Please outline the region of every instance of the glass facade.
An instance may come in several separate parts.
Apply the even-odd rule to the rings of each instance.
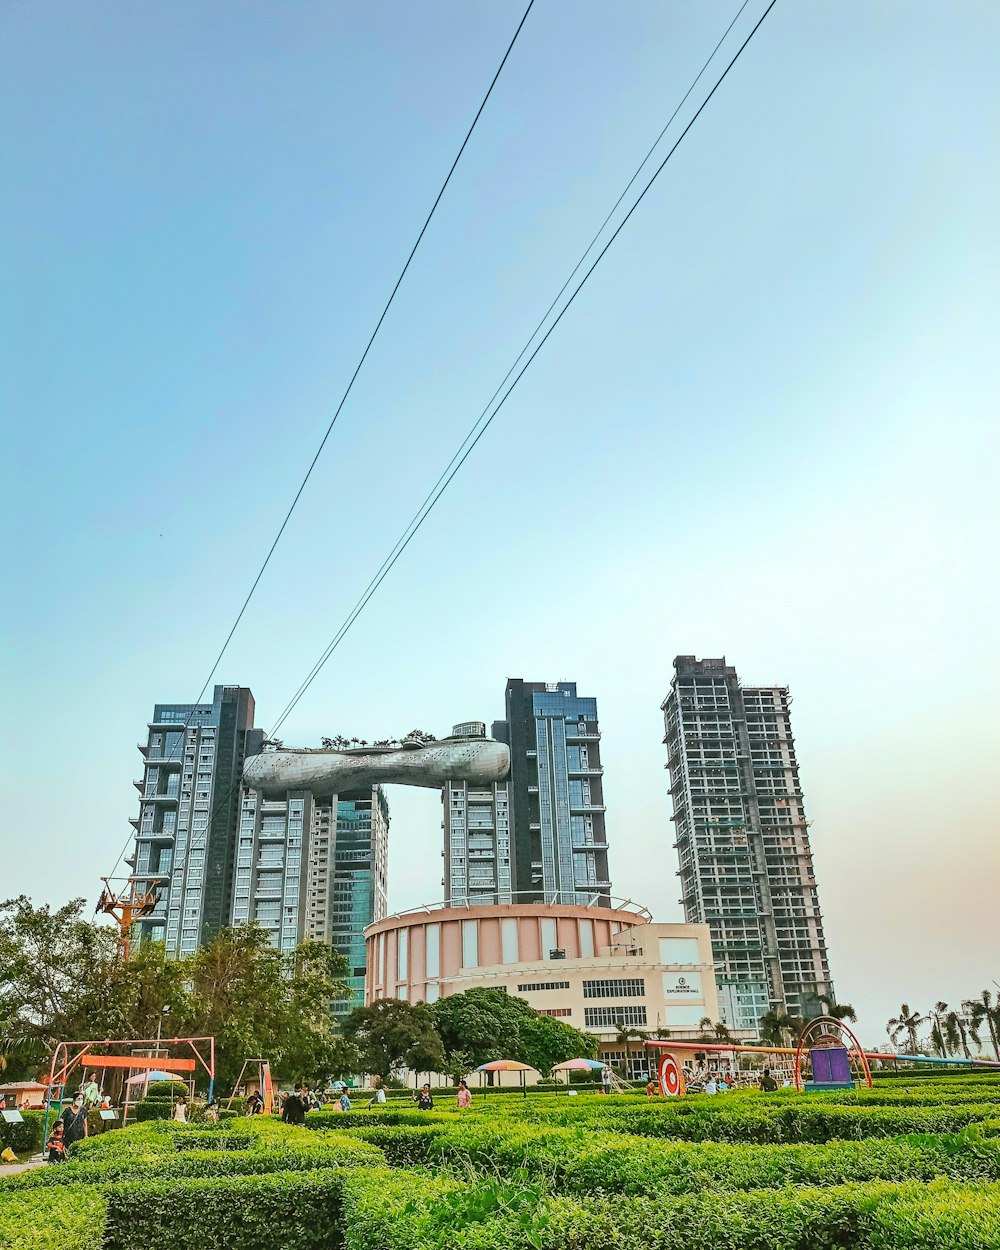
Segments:
[[[211,705],[156,704],[143,747],[144,776],[138,784],[141,796],[134,855],[130,862],[137,877],[160,876],[160,899],[153,914],[136,923],[135,941],[163,940],[169,955],[188,955],[229,920],[233,896],[240,780],[245,754],[258,750],[263,734],[253,728],[254,703],[250,690],[236,686],[215,686]]]
[[[575,682],[531,683],[511,678],[506,691],[507,721],[494,724],[494,736],[507,741],[511,749],[511,805],[514,827],[516,893],[519,901],[535,900],[585,905],[596,900],[606,904],[610,895],[599,729],[596,698],[578,696]]]

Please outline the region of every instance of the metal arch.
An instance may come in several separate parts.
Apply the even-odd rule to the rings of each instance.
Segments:
[[[808,1043],[809,1036],[820,1026],[846,1033],[853,1045],[853,1055],[860,1063],[869,1089],[874,1085],[866,1054],[856,1036],[845,1022],[832,1016],[818,1016],[807,1022],[800,1034],[796,1050],[794,1065],[794,1074],[797,1091],[802,1092],[803,1085],[801,1077],[801,1058]],[[848,1048],[848,1055],[850,1060],[852,1051]]]

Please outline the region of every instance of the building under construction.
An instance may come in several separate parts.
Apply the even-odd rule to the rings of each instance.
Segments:
[[[790,697],[786,686],[742,686],[735,669],[722,658],[699,660],[692,656],[678,656],[669,694],[663,703],[673,816],[685,921],[710,925],[721,1014],[731,1028],[754,1031],[761,1016],[770,1009],[808,1018],[823,1011],[819,996],[833,995],[824,932],[789,713]]]

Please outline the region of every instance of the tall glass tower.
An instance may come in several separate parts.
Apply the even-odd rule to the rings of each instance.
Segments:
[[[366,791],[318,796],[307,790],[265,795],[243,788],[232,921],[235,925],[253,920],[268,930],[273,945],[288,952],[305,940],[326,942],[346,958],[351,997],[334,1005],[338,1015],[363,1004],[366,953],[364,928],[387,915],[387,852],[389,811],[383,790],[378,786]]]
[[[143,758],[143,778],[135,783],[140,793],[140,815],[131,821],[136,830],[135,851],[127,862],[137,876],[161,875],[160,900],[153,914],[136,923],[136,940],[163,939],[168,955],[190,954],[215,931],[229,923],[233,889],[240,782],[245,756],[260,751],[264,732],[253,728],[254,700],[248,688],[216,685],[211,704],[155,704],[145,741],[138,746]]]
[[[506,720],[493,724],[493,737],[508,743],[511,750],[510,790],[514,837],[515,901],[537,901],[582,904],[610,902],[610,892],[599,730],[596,699],[578,696],[574,682],[537,683],[510,678],[506,688]]]
[[[760,1017],[771,1009],[808,1019],[822,1011],[819,996],[833,994],[807,824],[789,713],[790,699],[787,687],[741,685],[736,670],[724,660],[677,656],[671,688],[663,704],[675,833],[685,921],[710,925],[722,1019],[733,1028],[754,1030]]]

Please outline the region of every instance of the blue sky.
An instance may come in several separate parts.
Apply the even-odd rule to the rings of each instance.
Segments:
[[[371,737],[501,715],[506,677],[573,680],[600,705],[615,891],[679,919],[659,713],[675,653],[726,654],[746,679],[789,684],[835,982],[874,1041],[900,1003],[956,1002],[999,978],[995,892],[1000,856],[991,774],[996,762],[996,496],[998,89],[994,61],[1000,14],[991,3],[779,3],[370,608],[283,728],[286,742],[312,744],[325,732]],[[137,743],[154,702],[192,700],[205,678],[523,9],[512,4],[75,4],[13,1],[0,14],[0,106],[5,175],[0,205],[0,399],[4,423],[4,785],[0,894],[95,898],[136,814]],[[311,666],[508,367],[738,5],[538,1],[276,556],[217,676],[251,686],[268,728]],[[433,793],[392,791],[391,906],[440,898],[440,809]]]

